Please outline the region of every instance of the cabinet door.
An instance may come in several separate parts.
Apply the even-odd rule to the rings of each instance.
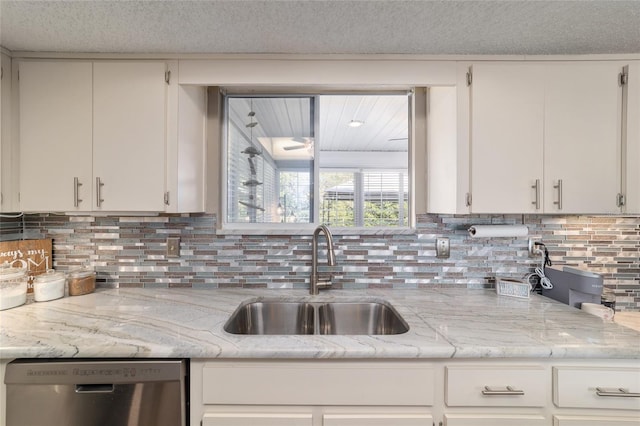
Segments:
[[[95,62],[94,67],[94,102],[93,113],[94,125],[93,134],[94,184],[97,188],[100,179],[99,197],[93,197],[94,210],[117,211],[164,211],[166,134],[165,126],[166,118],[165,112],[166,102],[165,64],[161,62]]]
[[[540,186],[543,176],[544,82],[542,65],[517,63],[474,64],[471,91],[471,186],[472,200],[471,209],[473,213],[534,213],[542,209],[541,188],[536,188],[536,181]]]
[[[312,426],[312,414],[302,413],[303,414],[291,413],[205,413],[202,420],[202,426]]]
[[[322,426],[432,426],[433,422],[432,416],[427,414],[332,414],[334,415],[324,414],[323,419]]]
[[[261,362],[218,361],[206,364],[202,370],[202,402],[208,404],[302,405],[348,406],[429,406],[434,404],[434,368],[428,363],[394,362],[356,362],[346,361],[310,364],[296,361],[267,363]],[[278,392],[273,392],[273,383],[278,383],[279,387]],[[219,383],[226,383],[223,388]]]
[[[6,114],[8,104],[3,106],[5,98],[2,94],[7,92],[8,87],[5,87],[5,79],[4,75],[5,65],[5,55],[1,53],[0,58],[0,212],[4,212],[4,195],[5,189],[3,185],[3,177],[2,175],[5,168],[3,162],[3,151],[5,151],[5,146],[8,140],[3,133],[3,126],[6,132],[7,125],[2,126],[6,120],[2,114],[4,108]],[[5,158],[8,154],[4,154]]]
[[[545,102],[544,150],[545,180],[545,211],[549,213],[577,213],[581,214],[614,213],[621,211],[617,205],[617,195],[621,189],[621,130],[622,90],[619,84],[619,77],[622,67],[614,63],[592,63],[585,64],[547,64]]]
[[[1,60],[0,64],[1,68],[0,101],[0,212],[10,212],[18,210],[17,201],[17,189],[15,185],[17,184],[17,164],[14,164],[14,145],[11,136],[11,102],[12,80],[12,68],[11,59],[8,55],[2,54],[0,56]]]
[[[537,415],[520,415],[514,414],[510,415],[492,414],[446,414],[444,426],[547,426],[548,422],[543,416]]]
[[[636,417],[622,417],[600,416],[554,416],[554,426],[640,426],[640,418]]]
[[[28,61],[19,63],[19,121],[20,143],[20,206],[23,211],[59,211],[90,210],[92,178],[92,64],[88,62],[60,61]],[[77,188],[78,202],[73,202]],[[74,182],[76,181],[83,186],[76,188]]]
[[[625,213],[636,214],[640,214],[640,167],[637,166],[640,164],[640,61],[630,63],[628,67],[628,80],[625,88],[626,94],[626,115],[625,119],[626,135],[626,142],[624,151],[625,171],[625,186],[624,191],[626,198]]]

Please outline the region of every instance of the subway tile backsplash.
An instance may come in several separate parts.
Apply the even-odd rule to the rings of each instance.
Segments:
[[[606,288],[615,293],[617,310],[640,310],[640,217],[609,217],[518,215],[477,216],[421,215],[417,219],[416,233],[389,235],[335,235],[337,265],[330,268],[322,265],[321,271],[332,271],[336,288],[417,288],[434,286],[493,287],[495,276],[522,277],[533,270],[541,259],[528,257],[527,238],[471,239],[466,231],[471,224],[526,224],[530,235],[539,235],[548,248],[553,262],[581,267],[604,275]],[[99,287],[239,287],[306,288],[311,267],[311,235],[264,236],[246,235],[220,235],[216,232],[214,215],[168,215],[149,217],[103,217],[36,214],[25,216],[24,221],[16,221],[16,231],[28,238],[53,238],[54,266],[62,271],[84,263],[96,268]],[[451,244],[451,258],[436,259],[435,242],[436,237],[449,237]],[[166,257],[166,237],[179,237],[181,241],[180,258]]]

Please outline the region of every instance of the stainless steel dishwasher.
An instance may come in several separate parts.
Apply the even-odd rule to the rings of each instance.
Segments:
[[[6,395],[6,426],[186,426],[188,413],[187,360],[65,360],[59,359],[37,360],[16,360],[8,364],[5,373]]]

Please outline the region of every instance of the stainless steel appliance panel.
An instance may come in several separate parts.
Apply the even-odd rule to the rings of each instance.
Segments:
[[[88,361],[66,360],[17,360],[7,366],[5,377],[6,388],[7,426],[180,426],[186,426],[186,360],[133,361],[129,360]]]

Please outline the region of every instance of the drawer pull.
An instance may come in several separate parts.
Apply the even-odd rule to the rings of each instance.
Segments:
[[[623,388],[611,389],[596,387],[596,395],[604,397],[625,397],[640,398],[640,393],[634,392],[629,392],[628,389]]]
[[[485,386],[482,394],[486,396],[513,396],[524,395],[524,390],[517,390],[510,386],[508,386],[504,389],[492,389],[488,386]]]

